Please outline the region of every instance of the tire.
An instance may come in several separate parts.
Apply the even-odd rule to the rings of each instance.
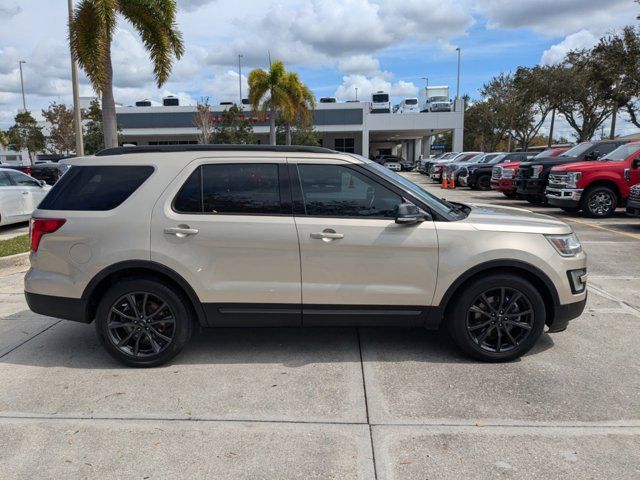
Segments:
[[[547,200],[545,196],[543,195],[528,195],[524,197],[527,202],[537,205],[545,205],[547,204]]]
[[[447,319],[447,327],[452,338],[463,353],[475,359],[487,362],[503,362],[519,358],[533,347],[543,332],[546,316],[545,304],[539,292],[529,281],[517,275],[504,273],[496,273],[476,279],[459,291]],[[500,309],[499,304],[507,308]]]
[[[579,207],[560,207],[564,212],[571,213],[577,213],[582,209]]]
[[[602,186],[589,188],[582,196],[581,205],[582,210],[585,216],[592,218],[607,218],[613,216],[617,207],[618,201],[617,194],[610,188]]]
[[[188,341],[192,333],[194,320],[188,302],[183,295],[157,280],[141,277],[120,281],[109,289],[99,302],[96,314],[95,328],[101,342],[107,351],[118,361],[131,367],[154,367],[165,363],[177,355]]]
[[[491,176],[489,175],[482,175],[477,179],[476,184],[476,188],[479,190],[483,191],[487,191],[491,189],[490,180],[491,182]]]
[[[502,191],[502,193],[506,198],[513,199],[517,198],[517,194],[515,192],[511,191]]]

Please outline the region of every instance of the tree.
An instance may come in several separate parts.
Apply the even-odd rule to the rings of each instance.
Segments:
[[[75,9],[69,25],[69,33],[72,55],[88,76],[96,92],[101,95],[103,116],[104,144],[107,148],[118,146],[118,138],[113,89],[113,74],[111,52],[111,44],[119,14],[128,20],[139,33],[153,63],[155,80],[159,88],[166,82],[170,74],[174,58],[179,59],[184,51],[182,36],[175,22],[177,9],[175,0],[81,0]]]
[[[9,142],[8,132],[1,130],[0,131],[0,146],[4,149],[8,148]]]
[[[46,149],[52,153],[61,154],[67,154],[71,151],[75,150],[75,133],[74,126],[73,111],[68,109],[66,105],[53,102],[46,110],[42,110],[42,114],[45,119],[50,125],[50,131],[49,135],[46,139]]]
[[[228,108],[226,112],[222,113],[220,120],[215,125],[212,137],[212,143],[217,144],[254,144],[253,128],[249,119],[245,117],[244,112],[235,104]]]
[[[594,58],[588,50],[570,51],[565,58],[563,64],[552,68],[548,70],[548,75],[552,76],[558,101],[558,112],[561,113],[575,132],[574,136],[578,142],[589,140],[593,137],[596,131],[612,113],[612,104],[609,94],[601,88],[598,77]]]
[[[249,101],[255,114],[259,114],[263,116],[268,112],[269,116],[270,130],[270,145],[276,145],[276,117],[279,112],[295,110],[294,100],[291,95],[284,65],[281,61],[275,61],[270,66],[268,71],[260,69],[255,69],[250,72],[248,77],[249,93]]]
[[[494,102],[487,99],[483,99],[475,102],[466,110],[465,115],[464,128],[465,132],[464,139],[464,150],[495,151],[498,144],[504,139],[506,131],[504,119],[500,117]]]
[[[530,68],[519,67],[514,76],[515,100],[518,107],[513,129],[513,135],[523,150],[527,150],[532,141],[538,134],[550,111],[556,107],[557,101],[555,97],[548,94],[550,86],[548,80],[546,69],[539,67]]]
[[[85,131],[84,135],[85,155],[92,155],[105,148],[104,140],[102,114],[100,104],[97,100],[93,100],[90,104],[88,111],[83,111],[83,120],[85,120]],[[118,127],[118,144],[120,141],[120,127]]]
[[[285,124],[285,145],[292,145],[292,126],[294,123],[303,127],[309,127],[312,123],[312,115],[310,109],[315,108],[315,101],[311,90],[301,81],[296,73],[291,72],[287,72],[284,81],[291,103],[283,108],[282,114]]]
[[[209,144],[213,133],[214,123],[208,97],[203,97],[197,104],[194,119],[195,126],[199,129],[198,138],[198,142],[201,144]]]
[[[15,124],[8,130],[9,148],[16,151],[27,150],[29,155],[30,160],[33,164],[33,154],[44,149],[45,143],[45,138],[42,132],[42,127],[38,126],[36,121],[29,111],[22,111],[15,116]]]
[[[312,125],[304,124],[298,121],[292,125],[288,125],[283,120],[277,120],[277,140],[279,144],[285,143],[287,136],[287,127],[291,138],[289,145],[321,146],[321,142],[322,134],[314,129]]]

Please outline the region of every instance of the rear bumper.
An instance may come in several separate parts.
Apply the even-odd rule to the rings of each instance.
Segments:
[[[30,293],[25,291],[25,295],[27,303],[31,311],[42,315],[85,323],[89,323],[93,320],[87,317],[87,302],[82,299],[71,298]]]
[[[523,195],[543,195],[547,184],[547,179],[515,179],[514,183],[517,193]]]
[[[546,194],[547,200],[549,205],[564,207],[579,207],[583,189],[566,189],[546,188]]]

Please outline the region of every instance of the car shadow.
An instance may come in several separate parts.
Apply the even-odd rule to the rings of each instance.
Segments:
[[[390,328],[240,328],[196,329],[188,345],[168,365],[245,364],[256,364],[275,363],[290,367],[297,367],[317,363],[360,362],[361,356],[364,362],[422,362],[432,364],[453,364],[478,363],[461,355],[445,331],[429,331],[422,329]],[[0,364],[10,364],[43,367],[59,367],[85,369],[103,369],[126,368],[109,356],[98,340],[93,325],[62,321],[24,343],[0,359]],[[527,355],[535,355],[553,347],[553,340],[545,332],[536,345]],[[15,315],[25,315],[21,312]]]

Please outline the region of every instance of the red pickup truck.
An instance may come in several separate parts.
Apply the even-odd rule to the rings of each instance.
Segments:
[[[545,192],[549,205],[558,206],[567,211],[576,212],[582,210],[585,216],[597,218],[603,218],[612,216],[618,206],[624,206],[629,196],[630,188],[634,185],[640,183],[640,142],[630,142],[619,147],[598,160],[592,161],[563,164],[552,168],[549,177],[549,182]]]
[[[498,166],[493,167],[490,185],[492,190],[497,190],[503,193],[508,198],[516,198],[516,193],[514,179],[517,175],[518,171],[518,166],[522,161],[514,161],[512,162],[506,162]],[[571,147],[552,147],[537,154],[534,158],[542,158],[555,157],[568,150]]]

